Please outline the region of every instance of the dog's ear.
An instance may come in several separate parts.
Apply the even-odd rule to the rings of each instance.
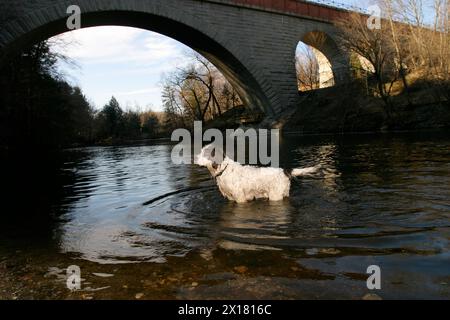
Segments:
[[[213,166],[214,170],[217,170],[219,166],[219,164],[215,161],[216,153],[216,148],[213,148],[212,152],[211,153],[211,157],[213,161],[212,168]]]

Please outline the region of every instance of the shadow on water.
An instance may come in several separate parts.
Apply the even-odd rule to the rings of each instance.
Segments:
[[[72,187],[77,180],[83,178],[76,175],[74,170],[63,169],[64,158],[60,153],[46,152],[22,152],[2,156],[1,163],[1,179],[3,186],[0,196],[2,207],[2,213],[0,217],[2,228],[1,236],[3,244],[12,245],[12,246],[26,243],[40,245],[48,245],[52,243],[54,230],[59,216],[65,212],[76,199],[70,199],[74,193]],[[84,154],[73,154],[73,164],[78,163]]]
[[[44,288],[60,288],[52,297],[134,298],[134,293],[143,291],[148,298],[360,298],[368,292],[365,282],[367,266],[374,264],[381,265],[383,272],[383,290],[377,293],[384,298],[449,298],[450,275],[448,270],[450,231],[450,137],[445,134],[413,135],[398,135],[327,137],[283,137],[280,162],[284,168],[291,168],[321,165],[322,170],[317,176],[300,179],[293,184],[290,198],[278,203],[259,201],[246,204],[231,203],[222,198],[207,171],[192,165],[175,166],[170,161],[171,145],[148,145],[117,148],[92,148],[69,150],[58,160],[39,159],[17,162],[5,167],[9,192],[4,194],[6,213],[2,217],[2,250],[7,262],[23,267],[21,258],[35,259],[29,270],[39,282],[38,269],[61,268],[46,278]],[[73,263],[80,265],[87,275],[88,286],[109,289],[68,294],[54,276],[63,274],[63,269]],[[98,272],[110,274],[111,278],[105,279],[91,275]],[[13,250],[25,250],[26,254],[14,257]],[[14,280],[17,275],[12,271],[8,275]],[[22,292],[30,294],[25,284]],[[41,297],[49,294],[38,290]]]

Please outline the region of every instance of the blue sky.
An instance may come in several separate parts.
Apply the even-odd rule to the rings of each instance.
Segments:
[[[88,98],[95,104],[96,108],[101,108],[114,95],[124,108],[134,108],[138,105],[143,111],[149,108],[156,111],[161,109],[161,80],[163,75],[172,71],[187,61],[187,57],[191,49],[176,41],[162,35],[144,30],[125,27],[110,26],[106,27],[87,28],[63,34],[57,37],[73,43],[62,51],[80,66],[74,69],[64,65],[60,67],[68,77],[70,82],[80,86]]]
[[[97,108],[101,108],[114,95],[124,108],[135,109],[137,105],[143,110],[151,109],[155,111],[161,111],[161,80],[164,74],[174,71],[176,67],[185,64],[188,60],[188,55],[192,53],[191,49],[172,39],[159,34],[140,29],[110,26],[104,27],[88,28],[66,33],[57,37],[75,43],[63,52],[78,63],[79,69],[69,69],[64,64],[60,67],[69,77],[70,82],[81,87],[85,94]],[[340,3],[351,4],[361,7],[367,7],[376,1],[339,0]]]

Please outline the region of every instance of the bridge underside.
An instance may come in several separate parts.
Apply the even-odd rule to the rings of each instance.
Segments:
[[[82,10],[82,27],[109,25],[117,25],[135,27],[158,32],[184,43],[209,59],[227,78],[235,88],[246,105],[252,108],[261,110],[271,117],[275,118],[289,108],[298,107],[299,103],[295,63],[295,51],[299,41],[303,41],[321,51],[331,61],[336,82],[343,81],[348,70],[348,57],[339,50],[332,39],[336,31],[333,25],[324,22],[301,18],[296,16],[235,6],[214,1],[184,0],[136,0],[132,1],[110,0],[82,0],[78,1],[52,0],[21,1],[9,0],[0,0],[0,51],[2,62],[26,45],[67,31],[66,23],[68,6],[76,3]]]

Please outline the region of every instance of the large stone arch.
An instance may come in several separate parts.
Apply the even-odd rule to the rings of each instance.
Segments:
[[[116,25],[134,27],[153,31],[168,36],[181,42],[195,50],[211,61],[225,76],[235,88],[246,105],[252,108],[259,109],[270,116],[274,114],[273,101],[278,99],[277,95],[266,80],[264,72],[257,66],[252,58],[241,47],[237,41],[228,35],[226,30],[217,27],[202,19],[201,10],[208,10],[198,1],[185,1],[187,10],[177,5],[181,1],[109,0],[81,0],[77,1],[53,0],[41,0],[15,6],[13,1],[7,1],[11,6],[5,6],[4,1],[0,2],[4,22],[0,27],[0,58],[2,63],[11,55],[21,49],[24,45],[39,41],[67,31],[67,8],[73,4],[79,5],[82,11],[82,28],[105,25]],[[194,2],[199,8],[189,8]]]

